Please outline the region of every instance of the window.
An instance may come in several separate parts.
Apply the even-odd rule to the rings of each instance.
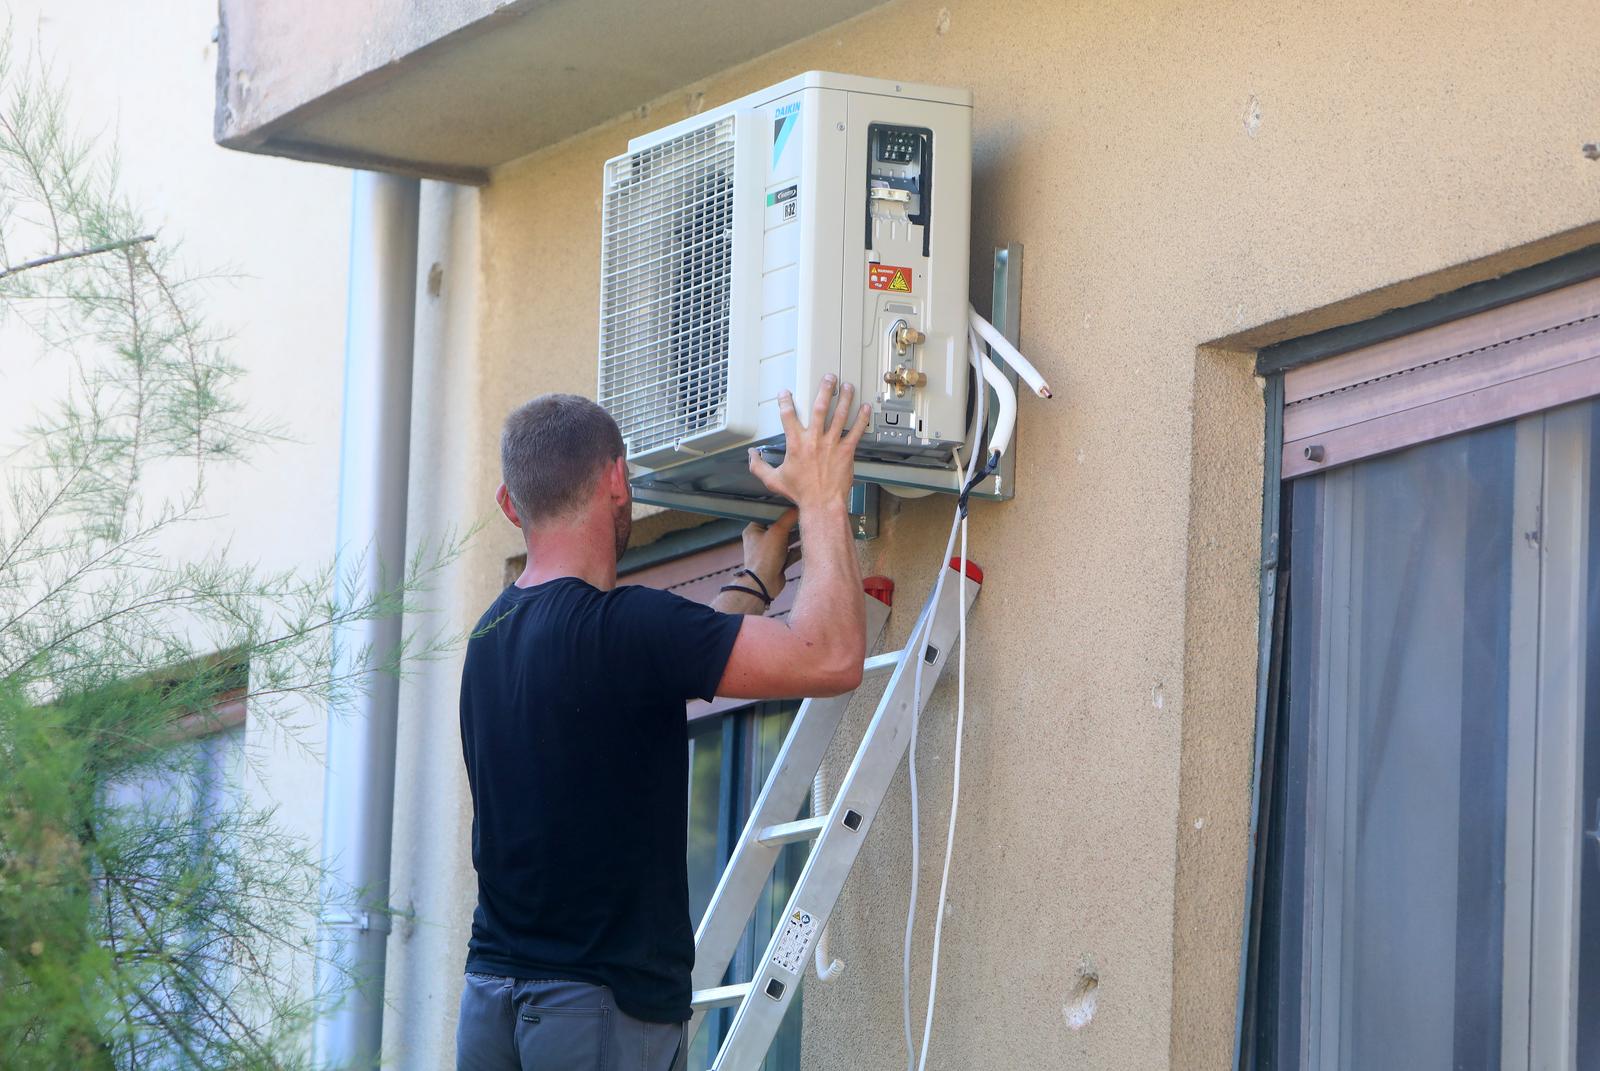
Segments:
[[[1568,399],[1600,395],[1594,323],[1600,288],[1587,284],[1315,365],[1317,386],[1299,390],[1318,412],[1293,414],[1297,394],[1286,384],[1283,514],[1277,598],[1286,609],[1275,639],[1274,699],[1264,728],[1254,933],[1244,1043],[1246,1066],[1262,1069],[1428,1068],[1461,1069],[1600,1068],[1600,814],[1600,401]]]
[[[689,879],[691,917],[701,919],[791,724],[799,703],[784,702],[755,704],[698,718],[690,724]],[[730,965],[726,983],[751,979],[806,861],[809,845],[796,843],[783,849]],[[799,1071],[801,994],[796,995],[763,1066],[764,1071]],[[710,1067],[736,1009],[726,1008],[710,1013],[690,1052],[688,1067]]]
[[[229,993],[237,937],[209,913],[211,897],[229,894],[234,875],[218,872],[217,850],[238,846],[233,816],[242,813],[245,769],[245,704],[243,685],[219,697],[212,710],[180,717],[170,741],[147,763],[124,769],[105,782],[101,790],[107,809],[119,817],[115,848],[117,883],[102,874],[105,936],[112,954],[152,968],[136,994],[123,997],[138,1030],[121,1042],[129,1047],[124,1055],[135,1067],[193,1069],[196,1060],[178,1050],[171,1023],[203,1053],[215,1036],[232,1027],[233,1008],[219,1008],[218,994]]]

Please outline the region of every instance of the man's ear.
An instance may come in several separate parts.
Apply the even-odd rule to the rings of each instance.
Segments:
[[[631,498],[631,490],[629,484],[629,472],[626,457],[618,457],[611,465],[608,471],[608,491],[614,502],[619,503],[628,502]]]
[[[496,494],[496,500],[504,514],[511,523],[519,529],[523,527],[522,522],[506,485],[502,483],[498,488]]]

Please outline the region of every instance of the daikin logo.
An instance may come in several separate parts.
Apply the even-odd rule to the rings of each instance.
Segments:
[[[774,140],[772,162],[775,167],[781,157],[788,140],[797,121],[801,106],[799,101],[779,106],[774,113]]]

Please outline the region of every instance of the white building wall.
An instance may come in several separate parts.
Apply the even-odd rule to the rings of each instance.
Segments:
[[[217,469],[210,479],[205,522],[173,531],[163,548],[178,557],[227,545],[238,560],[258,562],[263,569],[316,569],[331,561],[334,548],[350,193],[349,172],[225,150],[212,142],[216,7],[212,0],[128,3],[111,0],[8,0],[0,19],[10,21],[14,61],[33,53],[48,62],[68,94],[68,122],[78,133],[96,135],[119,159],[122,191],[164,241],[178,244],[187,271],[226,276],[204,284],[203,310],[211,326],[230,335],[229,355],[248,372],[242,389],[253,416],[281,428],[287,439],[255,449],[248,464]],[[306,838],[314,856],[321,825],[323,712],[302,708],[293,712],[294,738],[251,718],[247,730],[252,797],[276,805],[284,827]],[[24,326],[12,321],[0,331],[0,452],[14,449],[32,412],[53,399],[62,356],[47,354]]]

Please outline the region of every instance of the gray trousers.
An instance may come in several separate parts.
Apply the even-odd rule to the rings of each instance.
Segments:
[[[468,972],[465,978],[457,1030],[457,1071],[680,1071],[685,1024],[645,1022],[631,1017],[617,1008],[610,988],[573,981],[532,981]]]

